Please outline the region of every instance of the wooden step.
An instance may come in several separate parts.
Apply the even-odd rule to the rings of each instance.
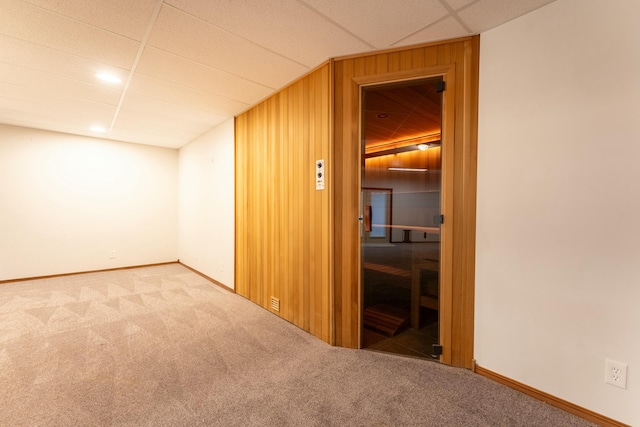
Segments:
[[[371,328],[387,334],[389,336],[393,336],[408,326],[409,322],[409,313],[404,310],[389,305],[379,304],[374,306],[368,307],[364,310],[364,323],[365,327]]]

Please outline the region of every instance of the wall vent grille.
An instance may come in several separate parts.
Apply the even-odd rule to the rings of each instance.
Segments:
[[[271,309],[277,312],[281,311],[280,310],[280,301],[279,299],[272,296],[271,299]]]

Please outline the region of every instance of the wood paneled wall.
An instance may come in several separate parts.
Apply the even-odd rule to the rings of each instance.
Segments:
[[[329,343],[333,343],[333,240],[332,141],[331,63],[327,63],[236,118],[236,292]],[[315,163],[317,159],[325,159],[326,177],[325,190],[315,190]],[[275,312],[271,306],[271,296],[280,300],[280,312]]]
[[[448,87],[444,99],[443,132],[443,209],[446,217],[443,232],[443,264],[449,265],[441,274],[442,280],[448,285],[441,290],[441,299],[447,300],[441,308],[441,331],[446,330],[443,361],[456,366],[471,367],[473,358],[473,313],[475,258],[475,209],[477,141],[477,106],[479,37],[471,37],[448,42],[334,60],[334,179],[336,183],[334,200],[335,228],[335,341],[337,345],[355,348],[360,346],[360,268],[359,207],[361,151],[360,140],[360,86],[364,85],[439,75],[444,75]]]
[[[359,203],[362,160],[360,140],[360,85],[442,75],[447,83],[443,109],[442,206],[446,217],[443,229],[443,261],[448,267],[440,275],[447,285],[441,296],[441,330],[445,330],[443,362],[471,368],[473,356],[473,301],[474,297],[478,60],[479,37],[470,37],[453,41],[333,60],[236,118],[236,292],[272,312],[271,297],[280,299],[280,316],[328,343],[356,349],[361,345]],[[326,190],[315,191],[315,163],[316,159],[326,159]]]

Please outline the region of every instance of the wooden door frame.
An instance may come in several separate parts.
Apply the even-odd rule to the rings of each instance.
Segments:
[[[432,78],[442,77],[446,87],[442,97],[441,154],[441,171],[442,175],[441,190],[441,213],[447,218],[453,218],[453,175],[455,142],[455,64],[424,68],[407,71],[379,74],[353,78],[351,83],[356,85],[359,96],[358,121],[358,141],[362,141],[362,124],[363,88],[401,82],[409,83]],[[441,227],[440,287],[439,300],[439,339],[444,351],[439,360],[446,364],[451,364],[452,307],[452,261],[453,255],[452,246],[453,226],[446,220]],[[358,269],[360,276],[358,282],[358,341],[361,347],[362,338],[361,334],[363,326],[363,291],[362,260],[361,245],[357,249],[359,264]],[[359,164],[361,169],[360,178],[358,184],[361,188],[362,171],[364,167],[364,160],[361,149]]]
[[[360,294],[361,270],[359,228],[359,209],[361,145],[360,140],[360,85],[389,82],[406,79],[422,78],[447,73],[447,89],[452,95],[447,95],[447,116],[453,118],[454,129],[446,132],[454,137],[442,167],[449,176],[446,180],[447,189],[443,188],[446,230],[452,235],[447,240],[452,245],[446,250],[453,268],[444,269],[452,276],[444,279],[451,282],[450,296],[442,296],[452,302],[443,310],[450,310],[450,324],[440,326],[451,331],[449,335],[450,343],[442,341],[444,356],[441,360],[453,366],[473,368],[476,192],[477,160],[479,36],[458,39],[341,58],[332,61],[334,76],[333,176],[334,182],[334,344],[343,347],[360,348],[361,322]]]

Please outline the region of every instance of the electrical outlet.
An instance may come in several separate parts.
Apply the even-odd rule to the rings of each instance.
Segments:
[[[605,378],[605,382],[620,388],[626,389],[627,369],[627,365],[619,362],[608,359],[606,359],[605,365],[606,369]]]
[[[109,253],[109,259],[115,259],[116,257],[116,251],[114,250],[110,250]]]

